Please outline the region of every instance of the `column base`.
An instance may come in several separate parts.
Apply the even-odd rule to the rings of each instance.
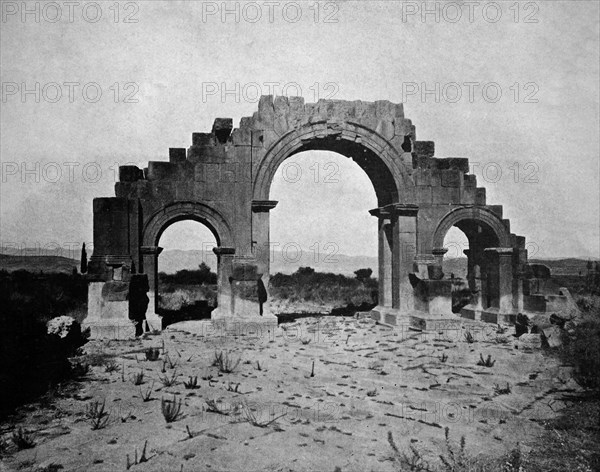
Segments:
[[[460,316],[463,318],[497,324],[501,323],[504,324],[514,324],[516,319],[516,314],[508,313],[501,313],[498,308],[494,307],[483,309],[474,305],[467,305],[461,309]]]
[[[158,331],[162,331],[163,327],[162,321],[162,317],[154,312],[150,313],[147,312],[145,316],[145,332]]]
[[[447,329],[452,328],[462,323],[461,318],[455,314],[449,312],[447,315],[435,314],[430,314],[426,312],[414,310],[408,313],[402,313],[400,310],[388,307],[375,307],[370,313],[372,319],[381,324],[395,328],[409,328],[424,331],[430,331]]]
[[[128,320],[107,319],[103,320],[99,320],[86,322],[85,320],[82,325],[82,329],[90,328],[90,339],[99,339],[124,340],[135,339],[136,335],[136,327],[135,322]]]

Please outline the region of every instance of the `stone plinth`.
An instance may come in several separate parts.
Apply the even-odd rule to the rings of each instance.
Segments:
[[[134,338],[136,334],[135,323],[129,319],[129,286],[128,282],[113,281],[108,282],[90,282],[88,286],[88,315],[83,322],[83,328],[90,328],[90,334],[91,338],[119,339],[129,339]]]

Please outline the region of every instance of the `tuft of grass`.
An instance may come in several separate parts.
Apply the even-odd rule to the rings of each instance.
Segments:
[[[228,352],[220,351],[218,354],[215,350],[215,356],[212,365],[218,367],[220,372],[225,373],[233,373],[240,363],[241,359],[239,358],[235,360],[231,357],[230,357]]]
[[[181,398],[178,403],[174,394],[173,396],[173,400],[165,400],[163,397],[161,400],[161,410],[164,418],[167,423],[171,423],[175,421],[181,417],[181,409],[182,403]]]
[[[492,360],[492,356],[488,355],[486,359],[483,358],[482,354],[480,354],[480,359],[477,363],[477,365],[482,366],[488,367],[489,368],[493,367],[496,361]]]
[[[189,379],[186,381],[184,381],[184,387],[187,389],[195,389],[199,388],[198,383],[198,378],[196,375],[195,377],[189,376]]]
[[[248,422],[254,426],[262,428],[265,428],[274,423],[280,418],[287,415],[287,413],[284,413],[270,420],[266,421],[260,421],[252,409],[247,405],[243,405],[242,412],[243,416],[243,420]]]
[[[18,450],[30,449],[35,447],[35,443],[34,436],[30,433],[26,432],[22,427],[20,427],[13,431],[11,438],[12,442],[16,446]]]
[[[105,370],[105,372],[110,373],[115,372],[119,372],[120,368],[118,364],[114,361],[109,361],[104,364]]]
[[[475,339],[471,331],[467,330],[464,334],[464,335],[466,342],[470,344],[475,342]]]
[[[147,443],[148,441],[146,439],[143,449],[139,458],[138,457],[137,452],[137,448],[134,449],[134,457],[133,462],[130,462],[130,458],[128,454],[126,456],[126,470],[129,470],[132,466],[140,464],[148,461],[146,454]]]
[[[88,403],[86,411],[86,416],[88,420],[92,427],[92,430],[97,430],[102,429],[107,426],[110,417],[110,413],[105,410],[105,400],[103,400],[101,404],[99,400]]]
[[[164,387],[171,387],[177,384],[177,379],[178,375],[176,371],[173,371],[173,372],[170,377],[168,375],[160,376],[160,380]]]
[[[158,348],[150,347],[145,350],[145,356],[147,361],[157,361],[160,355],[160,349]]]
[[[445,363],[448,359],[448,354],[447,356],[444,352],[439,358],[439,360],[443,363]]]
[[[147,402],[151,400],[152,399],[151,396],[153,391],[154,381],[153,381],[151,386],[147,389],[144,391],[140,386],[140,391],[141,397],[143,402]]]
[[[170,369],[174,369],[176,368],[178,364],[176,360],[172,360],[168,354],[165,355],[164,364]]]
[[[238,393],[238,390],[241,384],[239,383],[228,382],[227,391]],[[235,387],[233,386],[234,384],[235,386]]]
[[[140,370],[140,372],[133,375],[132,377],[132,381],[134,385],[138,386],[143,384],[144,382],[144,372]]]
[[[409,454],[399,449],[394,440],[392,432],[388,431],[387,439],[389,444],[392,449],[393,453],[392,459],[397,466],[399,471],[424,472],[434,472],[430,465],[422,456],[419,450],[412,444],[409,446],[411,453]]]

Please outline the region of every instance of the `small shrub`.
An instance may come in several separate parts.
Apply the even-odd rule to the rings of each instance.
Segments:
[[[193,377],[189,376],[189,379],[186,381],[184,381],[184,387],[187,389],[195,389],[199,388],[198,383],[198,378],[197,376]]]
[[[160,349],[158,348],[150,347],[145,350],[145,356],[147,361],[157,361],[160,355]]]
[[[161,400],[161,410],[164,418],[167,423],[171,423],[175,421],[181,417],[181,409],[182,403],[181,398],[178,403],[174,394],[173,396],[173,400],[165,400],[163,397]]]
[[[11,438],[13,443],[19,450],[26,449],[35,448],[35,442],[34,438],[32,434],[28,433],[21,427],[14,431]]]
[[[92,427],[92,430],[98,430],[103,428],[107,426],[109,420],[110,414],[109,412],[105,411],[105,399],[102,402],[96,401],[89,403],[87,407],[86,414],[88,420]]]
[[[480,354],[480,359],[477,363],[477,365],[482,366],[488,367],[489,368],[493,367],[496,361],[492,360],[492,356],[488,355],[486,359],[483,358],[482,354]]]
[[[238,393],[238,390],[241,384],[239,383],[235,383],[229,382],[227,387],[227,391]],[[234,386],[235,384],[235,388]]]

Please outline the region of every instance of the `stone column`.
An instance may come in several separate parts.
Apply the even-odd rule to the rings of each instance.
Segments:
[[[432,253],[435,259],[436,264],[440,266],[443,266],[443,261],[444,255],[449,251],[447,250],[449,249],[441,247],[443,248],[433,248]],[[450,274],[446,274],[447,277]]]
[[[378,218],[378,307],[392,308],[392,251],[393,233],[390,218],[390,213],[379,209],[370,210],[370,214]]]
[[[258,272],[261,276],[264,288],[268,291],[270,272],[270,260],[271,256],[270,239],[270,210],[274,209],[278,202],[270,200],[254,200],[251,205],[252,209],[252,253],[255,258]],[[264,314],[271,314],[269,306],[269,295],[267,292],[267,301],[264,305]]]
[[[148,326],[148,330],[162,330],[162,318],[157,314],[158,304],[158,255],[162,252],[163,248],[156,246],[141,246],[140,251],[142,257],[143,265],[141,271],[147,275],[149,288],[148,295],[149,300],[147,313],[146,314],[146,321]]]
[[[221,247],[217,247],[212,250],[217,256],[217,275],[218,279],[217,308],[211,313],[211,319],[223,317],[232,316],[232,300],[230,284],[230,278],[232,274],[232,263],[235,252],[235,248]]]
[[[497,248],[498,258],[499,282],[499,314],[515,314],[515,308],[513,305],[513,261],[512,263],[513,252],[513,248]]]
[[[392,265],[393,307],[399,309],[401,314],[408,314],[414,310],[414,295],[413,288],[409,280],[409,273],[413,273],[413,265],[417,251],[417,219],[418,207],[414,205],[393,204],[389,205],[392,215],[393,237]]]

